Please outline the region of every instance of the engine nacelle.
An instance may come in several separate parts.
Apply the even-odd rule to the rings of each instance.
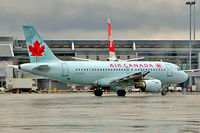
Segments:
[[[160,92],[161,88],[162,88],[162,84],[160,80],[144,80],[140,82],[136,82],[135,84],[135,88],[141,88],[143,91],[148,92]]]

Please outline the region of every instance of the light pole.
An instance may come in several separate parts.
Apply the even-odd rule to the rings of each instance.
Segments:
[[[194,6],[196,2],[194,1],[189,1],[184,4],[191,6],[190,7],[190,35],[189,39],[190,37],[189,50],[189,68],[191,71],[191,56],[192,48],[191,35],[191,7],[193,4]],[[190,77],[189,75],[189,85],[192,85],[191,75]]]
[[[194,27],[194,34],[193,37],[194,35],[193,39],[195,43],[195,34],[196,28],[195,30],[196,26],[196,15],[195,8],[196,0],[194,0],[194,21],[193,19],[194,23],[193,21]]]

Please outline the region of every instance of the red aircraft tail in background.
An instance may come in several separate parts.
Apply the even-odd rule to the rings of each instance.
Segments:
[[[109,56],[108,60],[113,61],[113,60],[117,60],[116,56],[115,55],[114,41],[113,41],[112,37],[111,24],[110,18],[108,18],[108,24],[107,22],[108,26],[108,38],[109,52]]]

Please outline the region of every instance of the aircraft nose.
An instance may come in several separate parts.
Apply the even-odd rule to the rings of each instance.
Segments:
[[[188,75],[184,72],[182,70],[181,75],[181,79],[182,83],[186,81],[187,81],[188,77]]]

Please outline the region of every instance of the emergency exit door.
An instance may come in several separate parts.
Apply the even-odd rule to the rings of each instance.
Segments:
[[[68,77],[69,75],[69,69],[67,63],[62,63],[62,77]]]

